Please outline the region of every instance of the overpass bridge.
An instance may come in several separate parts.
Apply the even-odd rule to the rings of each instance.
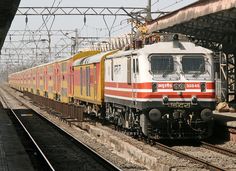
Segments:
[[[196,43],[202,46],[214,50],[212,51],[224,52],[224,58],[222,58],[221,69],[222,81],[226,83],[226,100],[236,102],[236,82],[235,84],[236,74],[235,70],[236,68],[236,6],[236,0],[200,0],[196,2],[185,7],[170,13],[153,21],[152,23],[148,24],[148,33],[157,32],[180,33],[188,36]]]

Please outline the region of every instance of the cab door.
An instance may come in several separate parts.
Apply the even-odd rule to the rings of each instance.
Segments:
[[[131,77],[132,81],[132,94],[133,104],[136,105],[137,96],[138,82],[139,66],[137,55],[132,55],[132,73],[131,75],[132,79]]]

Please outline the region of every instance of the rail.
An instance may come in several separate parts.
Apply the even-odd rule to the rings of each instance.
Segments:
[[[227,155],[231,157],[236,157],[236,152],[234,151],[219,147],[209,143],[202,141],[201,142],[201,146],[208,149],[216,152],[221,153],[225,155]]]
[[[55,171],[55,170],[50,162],[47,158],[46,156],[41,149],[34,139],[31,135],[29,131],[28,131],[24,125],[18,117],[17,115],[12,108],[8,103],[6,98],[1,94],[3,93],[0,93],[0,96],[6,106],[16,119],[20,125],[26,133],[30,139],[33,143],[34,145],[37,149],[40,154],[41,155],[48,166],[48,167],[51,171]],[[0,92],[2,91],[1,89]]]
[[[6,90],[6,89],[2,87],[2,89],[6,92],[16,100],[18,101],[26,107],[30,109],[39,115],[36,116],[38,116],[47,122],[53,125],[54,129],[55,128],[73,142],[76,143],[77,146],[82,149],[99,163],[103,165],[103,167],[107,169],[108,170],[121,171],[121,169],[111,162],[103,157],[90,147],[85,144],[77,139],[72,135],[68,132],[59,127],[58,125],[54,124],[44,116],[39,113],[33,109],[28,105],[25,103],[21,101],[12,94]],[[28,133],[32,139],[33,139],[29,132],[24,126],[22,122],[21,121],[22,126]],[[50,165],[52,169],[53,170],[54,170],[52,165],[50,164],[49,160],[47,160]],[[20,121],[19,117],[17,120],[20,122]],[[40,149],[38,145],[36,146]],[[45,158],[46,160],[46,156],[44,154]],[[16,112],[15,115],[17,118]],[[40,151],[43,153],[41,149]],[[14,112],[13,109],[12,111]],[[35,140],[34,142],[36,143]]]
[[[208,169],[216,171],[226,171],[225,169],[221,168],[210,163],[201,159],[195,157],[185,153],[178,150],[176,150],[163,144],[156,142],[155,144],[155,148],[156,146],[157,148],[162,150],[168,153],[173,154],[179,157],[185,158],[192,161],[205,166]]]

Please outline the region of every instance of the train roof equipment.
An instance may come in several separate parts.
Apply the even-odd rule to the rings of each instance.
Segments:
[[[195,45],[194,43],[190,42],[184,42],[178,41],[174,40],[176,41],[165,42],[161,42],[155,43],[154,44],[144,45],[144,47],[140,49],[137,49],[125,51],[120,51],[116,53],[113,55],[106,57],[109,58],[116,58],[126,56],[133,54],[148,54],[152,53],[161,54],[201,54],[209,54],[213,53],[212,51],[203,47]]]

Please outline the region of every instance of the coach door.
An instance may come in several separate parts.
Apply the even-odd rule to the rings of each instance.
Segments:
[[[59,94],[61,91],[61,86],[62,82],[61,81],[62,74],[60,65],[58,63],[57,68],[57,93]]]
[[[73,80],[74,73],[74,69],[71,65],[70,67],[69,78],[69,87],[70,95],[74,96],[72,95],[74,95],[73,89],[74,91],[74,86],[73,88],[74,84],[74,78]]]
[[[53,81],[53,92],[56,93],[56,89],[57,85],[56,82],[57,84],[57,71],[56,64],[54,64],[54,71],[52,72],[54,72],[52,77]]]
[[[87,66],[86,69],[86,79],[85,77],[86,81],[86,96],[89,97],[90,95],[90,66]]]
[[[94,100],[98,99],[97,98],[97,74],[96,70],[97,72],[96,68],[96,64],[94,64],[94,79],[93,77],[94,81]]]

